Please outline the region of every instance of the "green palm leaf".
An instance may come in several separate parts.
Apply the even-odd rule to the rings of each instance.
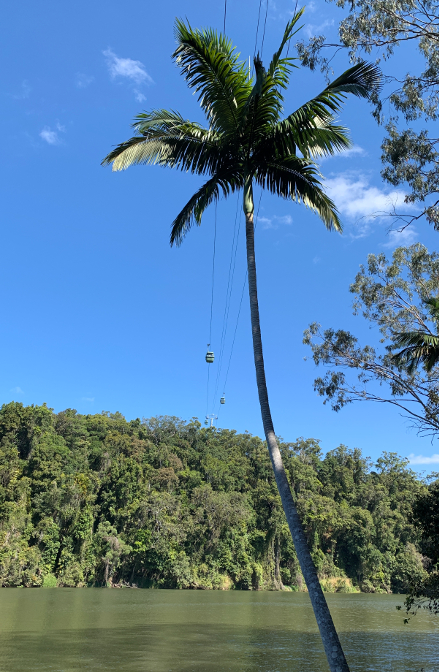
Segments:
[[[194,88],[198,96],[199,102],[209,121],[211,127],[224,133],[232,133],[236,130],[238,122],[238,111],[244,105],[251,90],[252,85],[248,78],[247,65],[240,61],[231,42],[224,36],[212,30],[195,30],[178,19],[175,28],[175,34],[178,45],[174,53],[173,57],[180,68],[189,88]]]
[[[221,138],[211,130],[204,129],[201,125],[185,120],[176,112],[164,110],[138,115],[133,125],[138,134],[112,150],[103,161],[104,165],[111,164],[114,171],[124,170],[132,165],[140,164],[159,165],[196,173],[203,174],[217,170],[222,160],[221,143]]]
[[[418,365],[424,364],[426,371],[430,372],[439,361],[439,336],[426,331],[417,330],[399,334],[394,340],[395,347],[404,348],[399,352],[393,355],[392,359],[398,365],[406,365],[409,373],[412,373]],[[432,319],[439,325],[439,299],[432,297],[423,300],[424,305],[428,306]]]
[[[221,192],[226,197],[232,192],[238,190],[244,186],[244,179],[239,173],[233,174],[229,170],[225,170],[221,173],[216,174],[209,180],[195,193],[177,216],[172,224],[170,241],[171,245],[180,245],[187,233],[194,224],[200,225],[202,216],[205,210],[213,200],[218,200]]]
[[[304,159],[296,157],[291,157],[275,163],[268,163],[258,171],[255,179],[260,186],[283,198],[303,204],[317,214],[329,230],[342,231],[342,227],[336,207],[332,200],[327,196],[322,187],[316,167]]]

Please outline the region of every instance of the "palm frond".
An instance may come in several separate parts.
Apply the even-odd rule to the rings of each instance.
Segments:
[[[254,152],[255,156],[270,157],[274,160],[278,157],[286,158],[295,155],[298,151],[306,158],[316,158],[333,155],[341,151],[348,149],[351,145],[347,129],[342,126],[334,124],[331,117],[324,123],[318,120],[304,118],[301,124],[296,126],[289,119],[276,124],[262,136]]]
[[[200,225],[203,213],[213,200],[218,200],[221,192],[226,197],[231,193],[243,187],[244,182],[243,177],[239,172],[235,174],[228,170],[223,171],[225,172],[215,174],[194,194],[175,219],[172,225],[170,240],[171,246],[175,244],[179,246],[190,229],[195,224]]]
[[[296,157],[291,157],[275,162],[270,162],[260,168],[255,178],[262,188],[266,188],[274,194],[298,203],[302,203],[317,214],[321,219],[328,230],[342,231],[342,225],[335,204],[325,193],[320,180],[320,176],[314,164],[304,159]]]
[[[301,29],[293,30],[306,9],[303,8],[294,15],[292,19],[288,22],[278,51],[274,54],[267,72],[268,77],[274,81],[276,85],[282,88],[286,88],[288,84],[289,79],[288,75],[292,67],[298,67],[293,65],[294,58],[290,57],[281,58],[283,51],[289,40]]]
[[[421,331],[411,331],[398,334],[394,341],[395,346],[404,348],[401,351],[393,355],[392,359],[397,365],[406,364],[409,373],[413,373],[414,369],[420,364],[424,364],[427,372],[430,372],[435,365],[439,362],[439,336]]]
[[[296,127],[313,119],[320,123],[328,123],[340,109],[348,93],[361,97],[368,98],[372,92],[380,88],[382,80],[381,70],[376,66],[362,61],[347,70],[338,78],[324,89],[320,94],[303,105],[285,119],[283,123],[289,122]]]
[[[429,297],[422,302],[427,306],[428,306],[431,318],[438,326],[439,322],[439,299],[434,297]]]
[[[120,171],[137,164],[155,164],[179,169],[199,174],[211,173],[218,169],[221,163],[223,154],[220,139],[217,134],[202,127],[198,124],[185,120],[177,112],[162,110],[137,115],[133,126],[139,134],[114,148],[102,161],[103,166],[111,164],[113,171]]]
[[[297,22],[303,14],[304,8],[288,22],[278,51],[274,54],[267,72],[258,54],[254,60],[256,78],[253,88],[241,113],[239,133],[243,136],[243,131],[247,130],[244,142],[248,142],[249,139],[253,140],[264,133],[268,127],[278,122],[282,109],[283,100],[282,89],[286,89],[289,81],[289,75],[293,67],[298,67],[293,64],[294,58],[288,57],[280,58],[287,43],[297,31],[293,30]]]
[[[201,106],[209,120],[210,126],[224,133],[233,133],[237,126],[238,120],[238,110],[244,105],[252,87],[252,83],[248,79],[247,65],[239,60],[239,54],[235,53],[235,49],[226,37],[210,29],[202,30],[195,29],[178,19],[175,25],[175,34],[178,46],[172,56],[181,70],[189,87],[195,89]]]

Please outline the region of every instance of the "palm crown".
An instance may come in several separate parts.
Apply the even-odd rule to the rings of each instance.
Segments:
[[[350,144],[346,129],[335,123],[335,117],[347,93],[367,97],[380,80],[379,69],[361,61],[345,72],[318,95],[282,120],[283,92],[287,87],[295,59],[281,54],[293,34],[303,9],[287,24],[279,50],[275,53],[266,71],[258,55],[254,60],[255,77],[250,79],[248,64],[240,60],[231,42],[223,35],[211,30],[197,30],[179,20],[175,24],[177,47],[173,55],[189,87],[194,89],[208,121],[208,128],[185,119],[176,111],[155,110],[137,115],[133,124],[136,135],[118,146],[104,158],[103,164],[113,164],[113,170],[122,170],[134,164],[156,164],[210,177],[183,208],[172,224],[171,244],[179,244],[194,222],[200,224],[203,212],[212,201],[244,187],[247,209],[253,210],[251,187],[253,181],[277,195],[303,203],[319,215],[328,229],[342,230],[335,205],[323,190],[315,159],[348,148]]]

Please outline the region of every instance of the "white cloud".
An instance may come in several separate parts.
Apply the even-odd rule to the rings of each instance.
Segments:
[[[88,402],[93,403],[95,399],[94,397],[82,397],[81,400],[85,402]]]
[[[351,158],[357,156],[366,156],[367,154],[365,149],[358,145],[353,145],[351,148],[344,150],[333,155],[323,157],[318,159],[321,164],[322,162],[337,158]]]
[[[382,219],[395,208],[402,212],[412,210],[414,206],[404,203],[405,192],[398,190],[387,191],[370,185],[368,177],[362,173],[345,172],[326,180],[327,193],[332,198],[341,214],[346,218],[357,221],[357,228],[355,234],[351,232],[352,237],[359,238],[369,235],[371,231],[370,225],[373,221]]]
[[[422,465],[439,464],[439,454],[435,454],[429,457],[421,455],[415,456],[413,453],[408,456],[411,465]]]
[[[142,93],[136,89],[134,89],[134,92],[136,101],[140,103],[146,100],[146,96]]]
[[[83,73],[78,73],[76,74],[75,83],[77,88],[85,88],[91,84],[94,80],[94,77],[92,76],[87,75]]]
[[[293,219],[290,215],[286,215],[284,216],[274,216],[274,219],[280,223],[281,224],[291,225],[293,221]]]
[[[61,140],[57,132],[62,132],[62,133],[66,132],[66,128],[58,122],[56,124],[56,130],[52,130],[51,128],[46,126],[39,134],[41,138],[51,145],[57,145],[61,143]]]
[[[262,216],[256,217],[257,223],[261,224],[263,229],[277,229],[279,225],[291,225],[294,219],[290,215],[280,216],[275,215],[270,218],[266,217],[260,217]]]
[[[109,71],[112,78],[123,77],[130,79],[137,84],[146,83],[153,83],[152,79],[145,69],[144,65],[139,61],[133,60],[129,58],[119,58],[110,48],[102,52],[106,58]]]
[[[400,231],[396,230],[390,230],[388,233],[388,241],[382,245],[383,247],[390,248],[401,246],[407,246],[412,244],[418,237],[417,231],[414,226],[410,226]]]
[[[17,394],[24,394],[24,392],[18,385],[10,390],[10,392]]]
[[[45,127],[40,133],[40,137],[48,143],[48,144],[55,145],[60,143],[60,140],[56,131],[51,130],[49,127]]]

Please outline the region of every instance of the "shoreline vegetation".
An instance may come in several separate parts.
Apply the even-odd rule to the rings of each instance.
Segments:
[[[45,405],[34,407],[12,402],[0,408],[0,585],[4,587],[74,587],[97,586],[156,588],[274,590],[306,591],[277,490],[264,441],[252,434],[201,426],[197,419],[186,422],[171,416],[126,421],[121,413],[79,414],[71,408],[57,414]],[[292,443],[279,439],[283,459],[323,590],[329,592],[407,593],[412,583],[424,580],[432,564],[422,553],[420,533],[412,519],[413,505],[428,488],[395,452],[385,452],[374,464],[358,450],[341,445],[323,456],[318,440],[300,438]]]

